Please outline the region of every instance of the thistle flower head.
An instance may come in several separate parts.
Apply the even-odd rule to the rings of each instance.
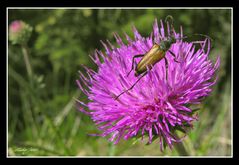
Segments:
[[[29,39],[31,35],[32,31],[32,27],[24,22],[20,20],[16,20],[12,22],[9,27],[9,39],[12,43],[13,44],[23,44],[27,43],[27,42]]]
[[[163,146],[173,147],[173,143],[181,142],[182,139],[176,136],[175,131],[179,129],[186,134],[189,128],[193,128],[193,122],[197,120],[197,116],[190,107],[189,105],[198,104],[212,91],[211,87],[216,83],[215,73],[219,66],[220,61],[219,56],[215,64],[208,58],[210,50],[210,40],[197,41],[200,48],[196,50],[194,42],[186,42],[182,40],[183,36],[182,27],[180,33],[177,33],[167,24],[166,30],[162,21],[159,29],[157,19],[153,26],[153,31],[149,37],[142,37],[135,27],[133,29],[135,39],[131,39],[126,33],[127,44],[124,43],[117,33],[115,37],[119,47],[113,46],[109,41],[102,43],[105,48],[105,53],[101,51],[96,50],[92,59],[99,68],[96,72],[89,68],[85,67],[87,76],[80,72],[80,79],[76,82],[83,93],[88,96],[89,102],[87,103],[78,100],[80,110],[90,116],[100,131],[100,136],[109,136],[109,141],[113,141],[116,145],[121,138],[127,140],[133,137],[138,136],[143,137],[147,135],[149,144],[153,139],[158,138],[161,150],[163,150]],[[133,73],[127,75],[131,69],[133,56],[147,53],[155,43],[159,44],[171,37],[177,38],[177,41],[170,46],[169,50],[175,54],[177,61],[167,50],[165,56],[168,62],[168,71],[165,67],[165,60],[161,60],[152,67],[152,69],[148,69],[147,74],[130,90],[121,95],[118,99],[115,99],[117,95],[130,88],[138,79]],[[167,36],[172,33],[173,36]],[[166,79],[166,72],[168,75]],[[136,63],[141,59],[139,58]]]

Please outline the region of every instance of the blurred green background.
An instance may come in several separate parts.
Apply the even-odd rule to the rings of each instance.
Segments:
[[[179,155],[175,150],[166,149],[164,153],[161,152],[157,141],[147,147],[143,141],[132,145],[132,140],[126,141],[122,140],[116,147],[108,142],[106,138],[89,136],[88,134],[98,132],[90,118],[77,110],[75,105],[74,98],[87,99],[79,90],[75,82],[78,77],[78,70],[83,70],[79,64],[83,64],[97,70],[96,66],[90,59],[88,55],[93,53],[95,49],[105,50],[99,41],[108,39],[115,44],[112,32],[118,32],[123,38],[123,31],[133,38],[132,25],[136,26],[138,30],[143,36],[147,36],[151,33],[153,23],[155,18],[164,20],[167,15],[173,15],[175,28],[177,32],[182,24],[185,36],[196,33],[209,35],[214,41],[210,56],[213,61],[220,54],[221,60],[218,83],[213,87],[214,91],[203,103],[199,112],[199,121],[195,122],[194,128],[185,140],[184,144],[190,155],[197,156],[209,155],[214,156],[231,156],[231,56],[231,9],[226,9],[144,9],[46,9],[8,9],[8,20],[9,24],[14,20],[23,20],[34,28],[32,35],[28,43],[30,56],[30,61],[33,70],[34,78],[29,81],[20,45],[12,45],[9,41],[8,54],[8,155],[12,156],[17,155],[23,156],[27,155],[40,156],[50,155],[73,156],[144,156]]]

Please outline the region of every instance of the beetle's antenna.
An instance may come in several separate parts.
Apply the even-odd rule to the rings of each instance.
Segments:
[[[202,36],[208,38],[212,43],[211,49],[213,47],[214,41],[210,36],[204,34],[196,33],[191,35],[192,36]]]
[[[184,37],[175,38],[179,40],[183,39],[188,38],[188,36],[184,36]]]
[[[168,34],[170,37],[173,36],[174,29],[173,25],[174,21],[173,17],[170,15],[168,15],[165,19],[165,23],[168,23],[170,24],[170,32],[169,33],[171,34]],[[168,25],[169,24],[167,24],[167,25]]]
[[[173,17],[171,15],[167,15],[169,16],[166,16],[165,21],[166,24],[170,18],[171,21],[171,25],[173,25],[173,21],[174,21]],[[170,21],[169,20],[169,22],[170,22]]]
[[[207,38],[211,40],[212,42],[213,40],[213,39],[207,35],[203,34],[196,33],[192,35],[197,36],[202,36]]]
[[[213,42],[213,39],[207,35],[198,33],[194,33],[196,34],[193,34],[187,37],[188,38],[192,36],[202,36],[207,38],[211,41]]]

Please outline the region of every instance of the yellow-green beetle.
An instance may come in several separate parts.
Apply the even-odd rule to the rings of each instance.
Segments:
[[[180,62],[176,60],[176,55],[170,50],[169,50],[172,44],[176,43],[176,41],[177,41],[175,37],[169,37],[168,39],[164,40],[162,40],[159,44],[155,43],[154,44],[152,47],[146,54],[136,55],[133,57],[131,70],[130,71],[127,75],[128,76],[134,68],[135,59],[141,57],[143,57],[142,58],[136,66],[135,69],[135,75],[137,78],[140,74],[141,75],[137,81],[128,89],[124,91],[116,97],[114,98],[117,99],[121,96],[121,95],[130,90],[134,87],[141,78],[147,74],[148,69],[152,69],[155,64],[159,62],[163,59],[165,60],[166,74],[166,80],[167,78],[168,62],[166,57],[165,56],[167,51],[169,51],[172,56],[174,56],[174,61],[176,62]]]

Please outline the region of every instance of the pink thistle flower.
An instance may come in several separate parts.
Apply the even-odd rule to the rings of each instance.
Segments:
[[[9,26],[9,39],[12,43],[13,44],[26,44],[28,41],[31,35],[32,31],[32,27],[24,22],[20,20],[16,20],[12,22]]]
[[[189,105],[198,104],[207,96],[212,92],[211,88],[216,82],[215,74],[219,67],[220,63],[220,58],[218,57],[214,65],[208,58],[210,50],[210,39],[200,41],[202,47],[195,51],[195,43],[191,42],[186,42],[182,40],[183,36],[182,27],[180,34],[175,32],[173,37],[177,38],[177,42],[171,45],[170,49],[177,57],[177,63],[174,59],[167,51],[165,56],[168,61],[168,80],[166,80],[165,60],[161,60],[135,85],[133,89],[125,93],[116,100],[115,97],[127,89],[131,87],[138,78],[132,72],[127,78],[127,73],[131,70],[132,60],[134,55],[147,53],[152,47],[154,42],[159,43],[167,38],[162,20],[160,29],[156,19],[153,27],[153,33],[148,37],[142,37],[135,27],[133,30],[135,39],[133,41],[126,33],[127,44],[123,43],[121,38],[116,33],[115,36],[119,48],[114,47],[110,42],[102,43],[105,48],[105,54],[101,51],[96,50],[92,59],[98,67],[98,71],[96,72],[89,68],[85,67],[87,76],[80,72],[80,79],[77,83],[81,91],[88,96],[89,102],[85,103],[79,100],[79,110],[90,116],[98,128],[101,132],[100,136],[110,136],[108,141],[114,141],[114,145],[118,143],[121,138],[127,140],[133,137],[138,136],[144,137],[146,134],[149,138],[147,142],[151,143],[155,138],[159,138],[160,147],[162,151],[164,146],[173,147],[173,143],[177,143],[181,142],[183,138],[178,138],[174,131],[178,129],[187,134],[188,129],[193,127],[193,122],[198,119],[196,115]],[[170,34],[170,27],[167,25],[167,33]],[[99,61],[101,57],[103,62]]]
[[[24,26],[22,21],[16,20],[17,21],[13,21],[10,26],[10,32],[11,32],[15,33],[20,31],[23,27]]]

